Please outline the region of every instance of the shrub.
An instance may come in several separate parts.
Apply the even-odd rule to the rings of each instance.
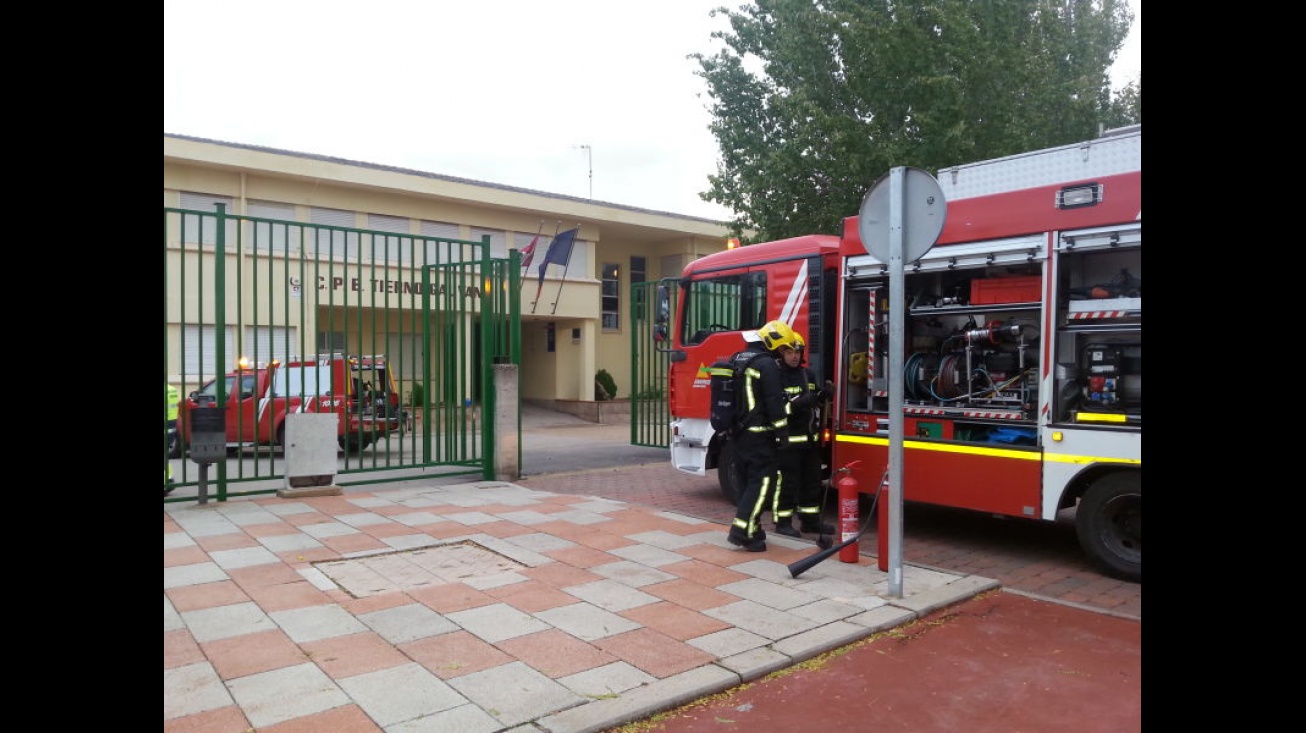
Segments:
[[[595,378],[595,401],[604,401],[614,399],[617,393],[617,386],[612,376],[604,369],[599,369]]]
[[[423,384],[419,383],[414,383],[410,389],[409,394],[409,405],[413,407],[421,407],[425,405],[424,390]]]

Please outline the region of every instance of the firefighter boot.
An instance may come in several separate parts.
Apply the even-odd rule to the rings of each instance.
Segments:
[[[783,517],[776,520],[776,526],[775,531],[779,534],[787,536],[800,538],[803,534],[792,526],[792,517]]]
[[[822,522],[818,516],[803,516],[800,520],[800,524],[802,532],[820,534],[833,534],[835,530],[834,526],[828,523]]]
[[[736,527],[732,527],[728,532],[727,539],[729,543],[741,547],[750,552],[761,552],[766,550],[765,535],[759,530],[758,534],[751,538],[747,537],[743,532]]]

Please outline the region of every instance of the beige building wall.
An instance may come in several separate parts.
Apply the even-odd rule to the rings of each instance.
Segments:
[[[728,230],[722,222],[422,172],[328,157],[330,153],[309,154],[164,134],[164,206],[179,207],[182,192],[233,198],[232,214],[248,214],[250,202],[266,201],[294,206],[295,220],[308,222],[310,209],[320,207],[354,212],[355,227],[368,230],[368,214],[408,218],[410,234],[421,234],[422,221],[458,224],[461,239],[478,240],[480,229],[504,233],[508,247],[524,246],[511,240],[513,233],[544,231],[534,260],[537,266],[554,231],[580,225],[578,244],[568,267],[550,266],[540,288],[535,265],[522,278],[522,360],[519,391],[523,399],[593,401],[596,371],[606,369],[617,382],[619,399],[630,395],[630,257],[644,257],[647,281],[677,276],[687,262],[724,249]],[[605,262],[621,266],[621,311],[618,328],[602,329],[601,269]],[[179,353],[180,319],[169,315],[169,354]],[[166,282],[171,314],[180,312],[179,288]],[[317,331],[318,323],[279,323]],[[551,330],[554,350],[548,351]]]

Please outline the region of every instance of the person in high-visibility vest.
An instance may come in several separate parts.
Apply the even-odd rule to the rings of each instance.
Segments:
[[[176,435],[180,396],[179,390],[174,386],[165,382],[165,484],[164,495],[171,493],[175,488],[170,460],[172,449],[171,441],[180,438]]]

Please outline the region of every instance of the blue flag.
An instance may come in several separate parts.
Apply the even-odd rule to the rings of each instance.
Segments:
[[[566,266],[569,262],[575,238],[578,232],[578,227],[557,234],[551,242],[539,267],[539,281],[542,286],[548,264],[553,263],[562,264]]]

